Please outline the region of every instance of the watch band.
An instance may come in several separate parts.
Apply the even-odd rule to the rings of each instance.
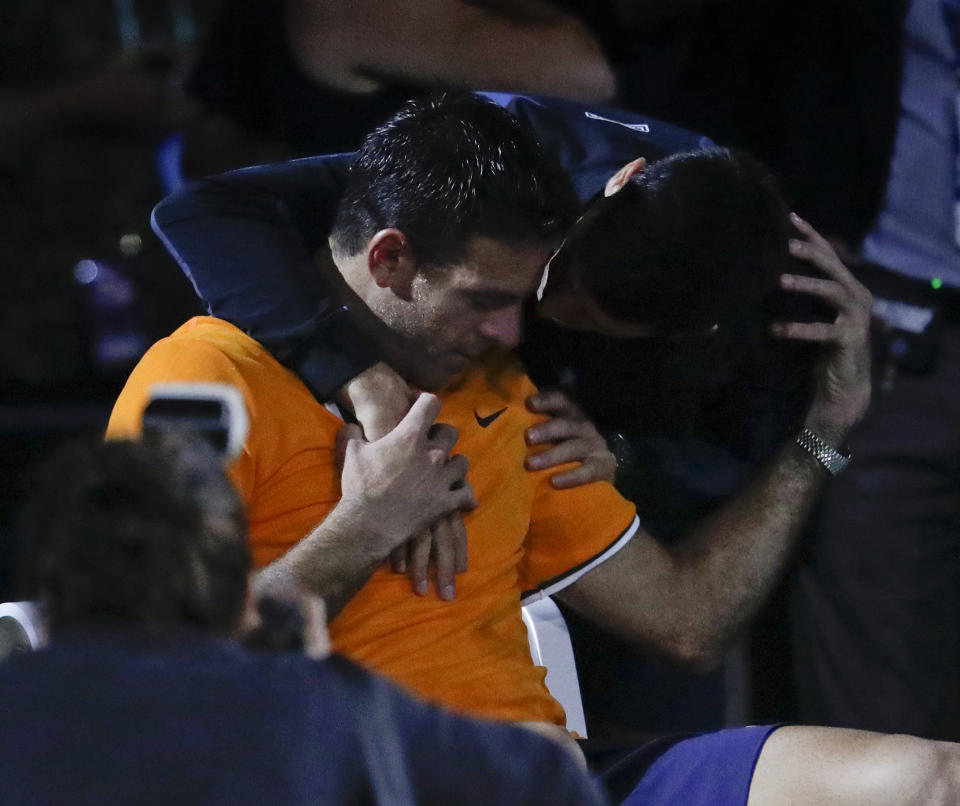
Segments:
[[[849,464],[851,457],[849,452],[839,450],[831,446],[809,429],[804,427],[799,430],[795,438],[796,443],[811,454],[831,475],[837,475]]]

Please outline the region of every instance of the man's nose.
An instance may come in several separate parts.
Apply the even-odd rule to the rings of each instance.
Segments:
[[[522,327],[522,315],[521,306],[517,304],[496,311],[487,316],[480,327],[480,332],[484,337],[493,341],[502,347],[509,349],[515,347],[519,343]]]

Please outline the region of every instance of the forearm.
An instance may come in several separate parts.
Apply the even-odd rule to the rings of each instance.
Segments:
[[[816,458],[791,437],[782,446],[766,469],[745,490],[696,527],[689,537],[680,543],[674,555],[677,565],[679,589],[686,598],[686,617],[689,621],[693,644],[708,659],[718,660],[755,615],[780,577],[819,493],[829,474]],[[868,382],[863,393],[866,397],[851,410],[859,413],[854,416],[834,411],[819,398],[815,400],[804,421],[805,426],[832,446],[842,445],[852,425],[866,408],[869,392]]]
[[[673,584],[676,600],[674,634],[682,637],[680,656],[695,665],[709,666],[718,662],[755,616],[781,577],[820,490],[829,475],[816,459],[791,440],[783,445],[767,468],[746,489],[697,526],[672,552],[676,576]]]
[[[282,597],[286,591],[299,590],[323,597],[329,618],[334,617],[385,559],[389,551],[383,539],[358,509],[341,501],[320,525],[282,556],[258,572],[254,582],[254,589],[259,594],[274,594]]]
[[[566,590],[564,599],[634,642],[700,667],[716,661],[751,618],[779,577],[818,492],[829,473],[825,465],[843,466],[838,457],[830,457],[824,446],[813,444],[827,460],[824,464],[789,438],[771,463],[750,486],[695,529],[686,540],[668,550],[644,533],[636,536],[614,556],[588,573]],[[825,276],[821,278],[784,273],[779,280],[785,289],[816,295],[829,303],[838,311],[833,322],[777,322],[770,327],[775,336],[823,344],[814,377],[815,391],[804,425],[830,447],[836,449],[867,410],[870,399],[869,327],[872,296],[844,266],[828,243],[807,223],[792,213],[791,220],[803,238],[789,240],[791,254],[814,264]]]
[[[434,84],[558,95],[591,102],[609,99],[614,93],[614,76],[596,40],[579,20],[542,2],[465,3],[458,0],[391,0],[387,3],[361,0],[348,6],[323,0],[290,0],[287,13],[288,31],[293,55],[306,74],[323,83],[357,91],[370,90],[385,81],[398,79],[417,84]]]
[[[716,664],[756,613],[779,578],[817,494],[828,473],[801,447],[788,441],[753,483],[669,549],[644,533],[636,536],[625,548],[562,593],[561,599],[625,640],[671,660],[696,669],[706,669]]]
[[[612,71],[592,34],[574,17],[565,14],[546,22],[514,18],[471,7],[453,29],[436,37],[433,47],[426,51],[416,48],[397,54],[396,69],[401,75],[467,87],[560,96],[584,102],[607,102],[615,93],[615,82]]]

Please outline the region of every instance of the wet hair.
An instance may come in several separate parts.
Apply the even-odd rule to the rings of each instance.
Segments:
[[[566,270],[575,273],[582,288],[592,294],[602,309],[616,319],[654,324],[665,330],[695,330],[719,324],[721,329],[757,327],[757,318],[768,318],[770,301],[777,292],[779,276],[787,267],[788,211],[772,177],[761,164],[744,153],[722,147],[679,153],[655,162],[610,197],[595,198],[569,237],[561,255]]]
[[[111,619],[135,623],[140,627],[181,622],[224,633],[236,628],[243,611],[251,562],[241,504],[214,454],[170,435],[145,441],[78,442],[65,447],[41,468],[20,516],[20,584],[24,594],[41,600],[53,630],[93,620]]]
[[[576,214],[578,204],[570,180],[553,159],[545,153],[533,130],[496,104],[469,93],[447,93],[407,102],[396,114],[366,137],[352,166],[333,230],[335,249],[347,255],[357,255],[377,230],[394,227],[405,233],[418,263],[439,266],[456,262],[465,253],[470,237],[485,236],[517,245],[537,244],[554,245],[565,235]]]

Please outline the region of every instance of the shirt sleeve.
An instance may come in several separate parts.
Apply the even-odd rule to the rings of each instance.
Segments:
[[[553,468],[537,473],[533,512],[525,546],[525,553],[519,569],[523,604],[528,604],[541,598],[552,595],[573,583],[590,570],[614,555],[634,537],[640,525],[635,506],[620,495],[613,486],[605,482],[596,482],[571,489],[557,490],[550,485],[550,477],[563,468]]]
[[[343,384],[379,360],[376,351],[353,325],[348,309],[334,303],[313,264],[312,254],[325,238],[333,220],[352,154],[341,154],[241,169],[189,184],[157,204],[152,216],[152,227],[190,281],[210,314],[233,323],[265,346],[277,359],[300,374],[319,400],[329,399]]]
[[[105,433],[108,439],[135,439],[141,435],[144,409],[149,401],[151,388],[155,385],[170,382],[188,382],[221,383],[235,387],[241,392],[250,415],[248,400],[250,393],[246,383],[232,361],[216,348],[197,340],[190,340],[189,351],[183,349],[183,339],[166,338],[158,342],[149,349],[134,369],[115,403]],[[229,467],[229,476],[245,501],[250,498],[254,487],[255,475],[250,442],[257,437],[253,428],[241,454]]]

